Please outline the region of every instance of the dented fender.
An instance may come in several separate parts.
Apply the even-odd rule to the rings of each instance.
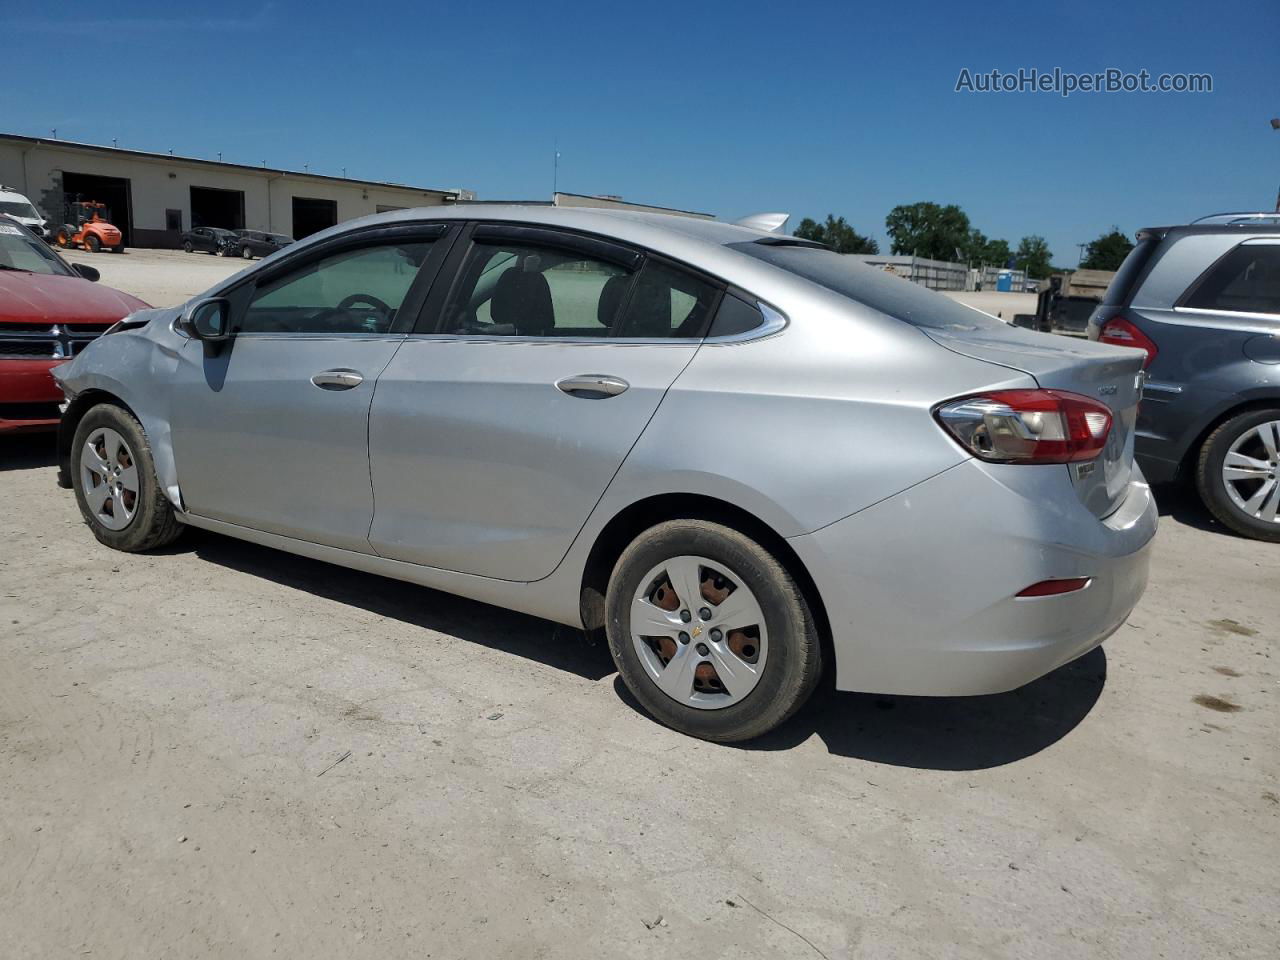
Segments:
[[[174,329],[174,322],[181,314],[182,307],[144,310],[131,315],[116,328],[89,344],[78,356],[51,371],[68,401],[59,434],[60,484],[70,486],[69,463],[73,434],[81,418],[104,394],[127,407],[143,426],[161,486],[170,502],[181,511],[182,505],[170,433],[171,383],[178,365],[180,352],[188,338]]]

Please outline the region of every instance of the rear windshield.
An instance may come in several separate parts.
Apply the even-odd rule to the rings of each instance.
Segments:
[[[910,281],[865,265],[853,257],[807,246],[766,244],[747,242],[728,245],[734,249],[785,270],[855,301],[915,326],[943,330],[1008,329],[1004,322]]]
[[[1123,262],[1103,297],[1102,304],[1108,306],[1121,306],[1126,304],[1134,290],[1135,282],[1148,262],[1159,241],[1157,237],[1151,234],[1141,234],[1135,246]]]

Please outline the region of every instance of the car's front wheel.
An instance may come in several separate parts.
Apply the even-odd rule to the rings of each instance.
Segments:
[[[821,643],[813,615],[795,580],[779,560],[756,541],[729,527],[701,520],[673,520],[654,526],[636,538],[617,561],[606,592],[606,628],[612,654],[624,683],[644,708],[663,724],[695,737],[722,742],[744,741],[764,734],[790,717],[811,695],[822,670]]]
[[[78,425],[73,441],[71,468],[74,490],[82,516],[99,541],[118,550],[136,553],[157,548],[175,541],[184,529],[171,504],[160,489],[150,448],[140,423],[127,411],[112,404],[99,404],[88,411]]]
[[[1227,420],[1212,432],[1201,448],[1196,475],[1200,495],[1213,514],[1228,527],[1245,536],[1280,543],[1280,408],[1273,407],[1248,411]]]
[[[183,242],[182,247],[185,252],[189,254],[194,252],[194,245],[188,240]]]

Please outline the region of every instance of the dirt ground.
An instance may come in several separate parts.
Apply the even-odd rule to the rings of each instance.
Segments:
[[[1194,504],[1166,491],[1150,589],[1131,620],[1104,648],[1013,694],[972,699],[910,699],[826,692],[777,734],[744,748],[697,743],[644,718],[617,682],[606,650],[549,623],[204,533],[158,555],[127,556],[98,545],[81,522],[71,493],[56,489],[49,438],[0,438],[0,658],[0,953],[7,957],[632,958],[1274,958],[1280,950],[1279,548],[1221,533]]]

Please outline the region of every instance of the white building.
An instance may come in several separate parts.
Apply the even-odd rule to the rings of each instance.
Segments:
[[[193,226],[244,228],[286,234],[298,239],[339,222],[385,210],[450,203],[473,196],[469,191],[424,188],[122,149],[57,140],[0,134],[0,182],[26,195],[53,223],[62,223],[64,203],[78,199],[108,204],[114,223],[123,231],[126,247],[178,247],[180,234]]]

